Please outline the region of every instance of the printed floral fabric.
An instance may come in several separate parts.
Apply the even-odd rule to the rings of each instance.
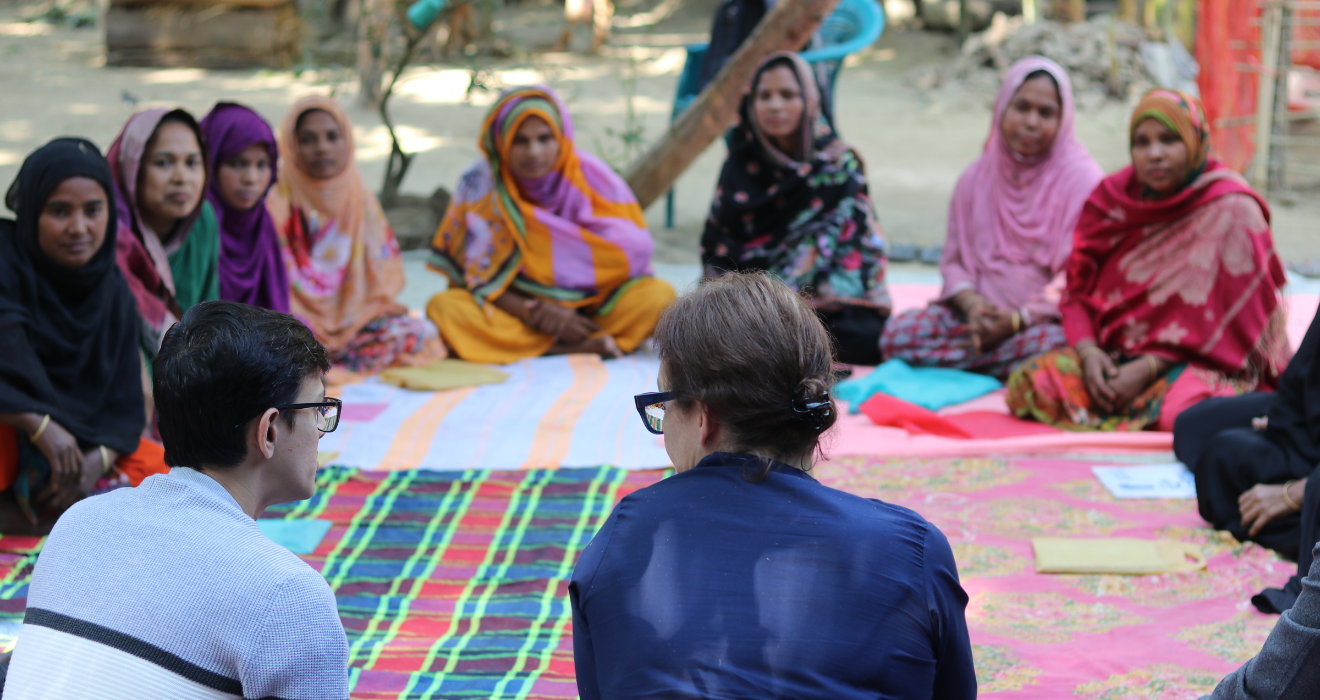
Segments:
[[[1069,348],[1050,352],[1032,359],[1014,371],[1007,383],[1006,405],[1019,417],[1030,418],[1067,430],[1132,431],[1155,428],[1169,430],[1177,414],[1197,401],[1214,396],[1234,396],[1256,390],[1261,382],[1253,375],[1231,377],[1219,371],[1180,363],[1153,382],[1127,406],[1114,414],[1105,414],[1094,406],[1086,386],[1082,366],[1076,352]],[[1182,389],[1171,396],[1180,384]]]
[[[885,281],[885,244],[870,201],[864,166],[855,150],[840,140],[819,109],[819,92],[810,68],[794,54],[782,53],[769,57],[753,80],[752,93],[762,72],[777,65],[790,65],[798,77],[805,103],[801,132],[801,161],[782,152],[760,132],[753,117],[750,95],[742,99],[741,125],[731,133],[729,151],[701,241],[701,255],[707,277],[739,270],[768,270],[794,288],[811,294],[819,306],[856,305],[887,312],[893,307]]]
[[[346,347],[331,354],[331,361],[353,372],[374,373],[391,367],[423,364],[445,357],[446,351],[440,342],[437,328],[430,320],[404,315],[378,317],[367,324],[351,339]]]
[[[1095,480],[1091,466],[1108,462],[1095,456],[1080,459],[977,457],[920,459],[840,454],[812,470],[823,483],[853,494],[910,507],[946,534],[957,562],[960,582],[969,597],[966,614],[981,698],[1001,700],[1077,699],[1092,700],[1195,700],[1209,693],[1222,678],[1260,651],[1267,633],[1280,618],[1257,613],[1248,600],[1263,587],[1282,585],[1297,567],[1255,543],[1238,543],[1230,534],[1209,529],[1198,515],[1195,499],[1115,499]],[[1166,539],[1195,545],[1208,562],[1204,570],[1156,575],[1048,575],[1035,573],[1031,538],[1038,536]]]
[[[1255,377],[1272,388],[1291,354],[1285,331],[1279,291],[1286,281],[1271,237],[1267,206],[1237,173],[1212,160],[1203,174],[1181,192],[1167,199],[1152,202],[1139,199],[1140,185],[1131,166],[1105,179],[1088,200],[1080,218],[1074,249],[1067,266],[1067,285],[1060,308],[1070,345],[1091,339],[1104,349],[1132,356],[1151,354],[1175,362],[1189,362],[1214,369],[1232,377]]]

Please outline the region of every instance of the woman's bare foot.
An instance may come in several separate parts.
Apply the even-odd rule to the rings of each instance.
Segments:
[[[545,354],[549,355],[572,354],[595,354],[605,359],[614,359],[623,357],[623,353],[612,336],[606,335],[593,337],[575,345],[556,344]]]

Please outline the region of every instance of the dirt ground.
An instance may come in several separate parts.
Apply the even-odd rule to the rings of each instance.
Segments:
[[[503,86],[545,81],[563,94],[575,118],[579,145],[621,167],[630,159],[620,134],[638,126],[647,142],[657,140],[667,128],[675,86],[684,61],[686,44],[705,41],[714,1],[690,0],[665,21],[647,28],[617,31],[599,57],[542,51],[557,38],[562,22],[559,8],[529,0],[496,16],[495,29],[520,51],[514,59],[477,59],[488,87],[465,98],[471,75],[464,64],[430,64],[407,71],[392,109],[408,150],[419,152],[404,185],[405,192],[425,196],[438,186],[452,187],[465,167],[479,155],[475,140],[486,107]],[[82,135],[106,147],[136,107],[181,105],[201,116],[219,99],[250,104],[275,124],[291,101],[308,92],[335,93],[344,98],[354,120],[359,163],[369,183],[378,188],[390,142],[376,112],[357,106],[352,73],[338,67],[297,71],[106,68],[100,29],[69,29],[25,21],[35,6],[0,1],[0,185],[11,182],[25,154],[56,135]],[[839,130],[864,156],[871,180],[871,192],[889,241],[932,245],[943,240],[948,200],[959,173],[978,154],[989,126],[991,95],[966,92],[933,100],[906,81],[916,68],[950,58],[955,48],[949,35],[892,28],[870,49],[848,62],[837,87],[836,108]],[[648,210],[660,263],[696,263],[699,232],[724,155],[722,143],[715,143],[682,177],[676,186],[676,227],[665,230],[663,199]],[[1308,196],[1274,203],[1275,237],[1284,260],[1320,257],[1320,197]],[[1130,105],[1111,100],[1078,116],[1079,135],[1103,167],[1113,171],[1126,163],[1126,120]]]

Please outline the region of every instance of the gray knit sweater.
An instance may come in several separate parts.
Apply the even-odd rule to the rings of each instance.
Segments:
[[[342,700],[347,697],[347,643],[332,592],[322,576],[282,546],[268,540],[223,487],[204,473],[177,467],[168,474],[148,477],[138,488],[122,489],[79,502],[61,517],[39,557],[28,596],[28,607],[4,690],[4,700],[72,698],[148,699],[275,698],[287,700]]]
[[[1213,700],[1314,700],[1320,697],[1320,544],[1313,549],[1314,559],[1307,577],[1302,579],[1302,590],[1294,606],[1283,613],[1268,637],[1260,653],[1221,681],[1212,696],[1205,696]]]

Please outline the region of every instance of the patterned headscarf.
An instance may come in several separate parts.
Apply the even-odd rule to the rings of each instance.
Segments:
[[[1207,120],[1200,104],[1195,98],[1181,91],[1156,89],[1146,93],[1136,107],[1130,123],[1130,139],[1134,137],[1138,124],[1151,117],[1178,134],[1187,147],[1190,158],[1188,179],[1185,184],[1189,184],[1197,178],[1204,169],[1210,155],[1210,141]]]
[[[309,95],[297,101],[285,115],[278,134],[280,160],[279,184],[271,189],[267,202],[280,236],[290,283],[290,309],[311,326],[320,341],[332,352],[341,351],[369,323],[380,316],[405,314],[407,310],[394,301],[406,282],[399,246],[375,194],[365,183],[356,161],[352,124],[348,114],[334,98]],[[311,177],[298,149],[297,126],[303,115],[315,109],[327,113],[340,126],[347,158],[341,173],[322,181]]]
[[[485,121],[479,143],[486,158],[473,164],[462,176],[453,201],[434,238],[429,266],[445,274],[455,285],[469,290],[479,302],[498,297],[511,285],[522,292],[576,307],[598,305],[631,278],[650,274],[654,245],[635,197],[622,178],[605,163],[575,147],[573,123],[562,101],[549,87],[537,85],[509,90],[494,104]],[[517,128],[534,115],[549,124],[560,145],[559,159],[550,173],[535,179],[520,178],[507,164]]]

